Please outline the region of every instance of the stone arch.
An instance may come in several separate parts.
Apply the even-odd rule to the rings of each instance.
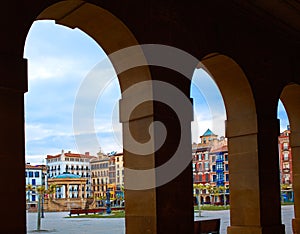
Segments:
[[[133,34],[121,20],[108,11],[100,7],[84,1],[76,0],[74,1],[61,1],[50,6],[45,9],[37,16],[36,20],[55,20],[56,23],[73,29],[78,28],[94,39],[107,55],[109,55],[122,49],[139,44],[137,40]],[[142,80],[150,80],[150,75],[149,70],[145,67],[140,67],[125,71],[118,75],[119,84],[122,92],[132,85]],[[124,57],[116,56],[111,56],[110,60],[116,71],[122,70],[122,64]],[[123,56],[128,56],[128,54],[123,54]],[[143,60],[143,57],[139,58]]]
[[[225,122],[225,135],[228,139],[229,162],[230,180],[230,220],[231,226],[228,227],[228,233],[241,233],[247,226],[259,230],[261,225],[260,212],[261,195],[260,186],[260,176],[258,148],[258,138],[257,115],[256,106],[252,90],[247,78],[240,66],[234,60],[227,56],[216,53],[212,53],[204,57],[198,67],[203,69],[210,75],[217,85],[222,95],[225,106],[227,118]],[[247,205],[244,204],[247,199]]]
[[[148,130],[149,123],[153,122],[153,107],[148,104],[140,108],[138,113],[134,117],[130,116],[130,119],[122,119],[128,103],[146,93],[151,95],[152,89],[145,85],[142,88],[126,90],[133,85],[143,81],[152,80],[148,66],[133,66],[136,59],[140,63],[147,64],[142,51],[138,46],[139,44],[137,40],[133,34],[121,20],[106,10],[100,7],[84,1],[77,0],[69,1],[61,1],[47,7],[37,16],[35,20],[55,20],[56,23],[73,29],[78,28],[94,39],[101,48],[105,51],[117,74],[122,96],[120,103],[120,120],[124,126],[130,124],[130,129],[134,132],[138,132],[141,139],[147,138],[149,133]],[[156,215],[155,200],[155,189],[150,189],[146,191],[141,191],[141,195],[137,192],[125,190],[126,202],[126,232],[130,233],[137,229],[138,226],[145,228],[151,224],[151,229],[155,230],[155,219]],[[133,160],[131,153],[124,150],[124,161],[126,161],[127,167],[136,167],[136,165],[143,167],[153,167],[154,155]],[[126,136],[130,136],[129,127],[123,128],[123,145],[126,145]],[[137,198],[145,205],[145,210],[141,210],[136,204]],[[133,50],[128,51],[126,48],[136,46]],[[135,216],[141,216],[141,220],[137,221]],[[137,124],[132,123],[137,119]],[[123,50],[122,54],[117,52]],[[137,163],[138,159],[142,161]],[[147,131],[143,132],[146,127]]]
[[[222,95],[224,102],[226,110],[227,119],[226,124],[226,136],[231,135],[238,135],[243,132],[250,131],[251,126],[256,126],[256,109],[254,99],[251,88],[246,77],[244,73],[238,64],[232,59],[227,56],[215,53],[205,56],[202,60],[198,67],[204,69],[212,78],[216,83]],[[228,126],[231,122],[240,120],[238,119],[247,119],[250,121],[248,125],[238,129],[233,129],[232,126]]]
[[[300,230],[300,196],[299,198],[300,192],[300,156],[300,85],[295,83],[287,84],[282,91],[280,98],[284,106],[288,116],[289,120],[291,133],[290,134],[290,145],[292,153],[293,178],[294,202],[294,213],[295,219],[293,219],[293,229],[297,234]]]

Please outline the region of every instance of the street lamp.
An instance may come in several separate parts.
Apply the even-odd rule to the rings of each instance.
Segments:
[[[109,214],[111,213],[111,209],[110,194],[110,189],[107,189],[106,194],[106,213]]]
[[[41,218],[44,218],[44,192],[42,195],[42,199],[41,212]]]

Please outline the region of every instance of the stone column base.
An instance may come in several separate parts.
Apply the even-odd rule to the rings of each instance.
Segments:
[[[275,234],[273,233],[280,234],[285,234],[285,227],[282,223],[282,225],[276,226],[265,227],[255,226],[229,226],[227,229],[227,233],[230,234]]]
[[[300,220],[299,218],[295,218],[293,219],[292,220],[292,226],[293,234],[300,234]]]

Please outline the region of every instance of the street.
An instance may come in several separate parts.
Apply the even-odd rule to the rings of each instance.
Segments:
[[[50,213],[45,213],[45,217],[41,221],[41,229],[46,231],[49,233],[62,233],[66,234],[70,233],[75,234],[94,234],[98,233],[105,234],[125,234],[125,218],[105,218],[101,219],[95,218],[64,218],[68,216],[68,212],[52,212]],[[202,211],[202,216],[200,219],[204,219],[221,218],[221,234],[226,234],[226,227],[230,225],[229,216],[229,210],[222,211]],[[286,229],[286,234],[292,234],[291,220],[294,216],[293,211],[293,206],[282,206],[282,219]],[[27,232],[30,233],[35,231],[37,226],[37,213],[27,213]],[[195,220],[199,220],[197,211],[195,214]]]

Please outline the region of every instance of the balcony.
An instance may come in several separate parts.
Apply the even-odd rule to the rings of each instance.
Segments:
[[[290,171],[290,169],[288,168],[283,168],[283,173],[289,173]]]

